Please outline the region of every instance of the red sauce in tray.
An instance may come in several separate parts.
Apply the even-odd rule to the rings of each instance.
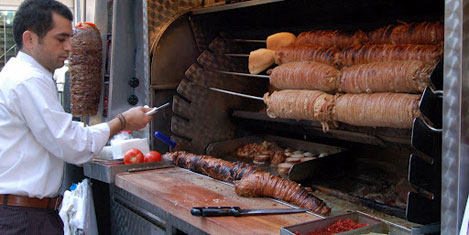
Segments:
[[[327,227],[321,230],[318,230],[313,232],[309,232],[305,235],[330,235],[351,230],[356,229],[367,226],[368,224],[354,222],[354,221],[350,219],[347,219],[343,220],[339,220]],[[298,235],[302,235],[302,234],[298,232],[294,232],[294,234]]]

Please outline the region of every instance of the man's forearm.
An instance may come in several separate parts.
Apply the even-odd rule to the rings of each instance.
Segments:
[[[107,122],[107,123],[109,126],[110,130],[110,134],[109,139],[111,138],[120,131],[121,131],[121,121],[117,118],[113,118],[113,119]]]

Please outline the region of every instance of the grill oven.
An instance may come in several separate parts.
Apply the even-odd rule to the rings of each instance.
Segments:
[[[420,108],[427,120],[416,119],[412,129],[380,128],[359,127],[343,124],[323,134],[320,122],[268,118],[265,114],[265,105],[260,101],[221,93],[206,88],[212,87],[260,97],[269,90],[268,79],[221,73],[225,71],[248,74],[247,55],[251,51],[265,46],[264,39],[275,32],[291,32],[295,34],[312,29],[337,29],[348,33],[359,29],[367,31],[400,21],[408,22],[441,21],[448,25],[449,17],[445,10],[451,2],[433,0],[429,1],[352,1],[337,0],[319,1],[294,0],[289,1],[255,1],[176,12],[164,24],[152,25],[152,13],[149,7],[149,69],[144,67],[142,76],[149,70],[148,91],[144,91],[150,104],[157,105],[168,101],[172,102],[172,110],[168,109],[156,115],[149,132],[159,131],[172,137],[179,144],[176,148],[200,154],[206,153],[213,144],[249,136],[277,136],[294,140],[338,146],[347,149],[347,157],[353,160],[355,169],[364,162],[372,162],[377,169],[392,169],[393,175],[410,183],[418,190],[410,190],[405,207],[390,207],[365,198],[350,198],[349,194],[331,186],[341,181],[332,180],[330,185],[318,187],[322,193],[335,195],[393,216],[403,218],[403,221],[427,224],[440,221],[440,213],[447,213],[446,209],[440,212],[441,186],[441,173],[448,169],[445,163],[442,171],[442,135],[445,125],[443,114],[443,84],[447,82],[448,77],[443,68],[448,69],[447,53],[449,49],[445,47],[445,56],[432,74],[432,87],[425,90],[420,103]],[[164,152],[169,150],[167,146],[152,138],[151,147]],[[122,106],[111,98],[115,108],[109,111],[118,113]],[[450,38],[447,25],[445,29],[445,46]],[[335,170],[331,169],[325,176],[333,176]],[[449,225],[446,218],[442,218],[445,227]],[[303,184],[312,184],[309,179]]]

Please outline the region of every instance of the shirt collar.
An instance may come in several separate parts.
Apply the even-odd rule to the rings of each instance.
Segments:
[[[38,62],[35,59],[29,55],[21,51],[19,51],[16,57],[16,58],[20,60],[28,63],[39,69],[50,77],[52,77],[52,73],[45,68]]]

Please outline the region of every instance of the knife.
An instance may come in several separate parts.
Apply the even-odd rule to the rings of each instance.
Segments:
[[[158,107],[155,107],[151,110],[147,112],[146,113],[147,117],[148,116],[155,114],[159,109],[169,106],[167,105],[170,105],[169,101],[168,103],[166,103]]]
[[[160,132],[158,131],[157,130],[154,134],[155,137],[164,143],[172,147],[173,148],[175,147],[177,143],[171,140],[171,139]]]
[[[219,216],[237,216],[252,215],[273,214],[279,214],[294,213],[305,212],[309,210],[307,209],[251,209],[242,209],[239,207],[193,207],[191,210],[191,214],[194,216],[208,217]]]

